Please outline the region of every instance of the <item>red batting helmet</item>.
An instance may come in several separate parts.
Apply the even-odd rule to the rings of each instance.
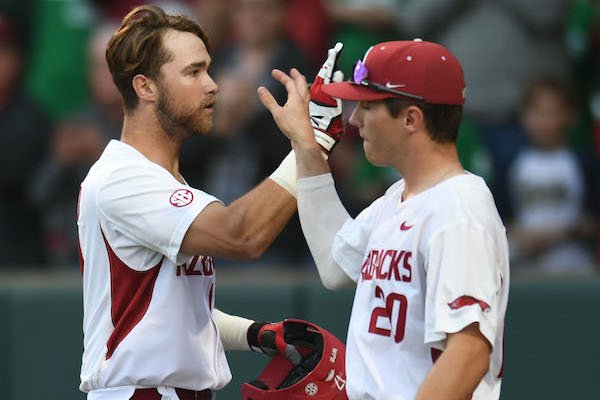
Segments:
[[[284,338],[287,343],[295,345],[303,356],[302,360],[298,365],[294,365],[287,357],[279,354],[275,355],[260,374],[257,380],[242,385],[242,400],[347,400],[345,388],[345,345],[331,333],[320,327],[307,321],[289,319],[284,321]]]

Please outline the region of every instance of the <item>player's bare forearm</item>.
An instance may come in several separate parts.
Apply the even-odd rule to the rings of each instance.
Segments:
[[[475,323],[456,333],[448,335],[447,347],[435,364],[417,393],[415,400],[468,400],[489,368],[490,356],[490,346],[488,342],[479,330],[479,325]]]
[[[188,230],[181,245],[181,250],[187,254],[199,254],[216,256],[232,259],[256,259],[260,257],[282,230],[296,210],[296,199],[286,190],[270,179],[267,179],[251,191],[226,207],[216,202],[209,205],[198,215]]]

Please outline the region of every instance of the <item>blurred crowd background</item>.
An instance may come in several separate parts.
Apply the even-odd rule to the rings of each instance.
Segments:
[[[509,235],[513,271],[543,275],[597,274],[600,265],[599,218],[600,92],[600,4],[593,0],[184,0],[153,2],[173,14],[186,14],[198,20],[208,33],[214,62],[210,72],[220,86],[213,133],[187,141],[182,150],[181,169],[189,183],[214,195],[228,204],[269,175],[291,148],[257,98],[256,87],[265,85],[282,101],[286,93],[270,76],[271,68],[298,68],[309,77],[314,76],[331,45],[341,40],[346,46],[340,63],[347,77],[369,46],[380,41],[420,38],[444,44],[456,55],[464,67],[467,84],[467,100],[458,145],[466,169],[485,178],[492,190]],[[105,45],[124,15],[135,6],[148,2],[133,0],[0,0],[0,269],[15,268],[78,269],[76,210],[79,185],[110,139],[119,139],[122,117],[120,96],[113,84],[104,56]],[[374,168],[365,160],[357,131],[347,123],[345,137],[330,159],[341,197],[352,215],[357,213],[400,177],[394,170]],[[296,217],[260,262],[312,268],[312,262]],[[345,110],[347,120],[354,105],[347,102]]]

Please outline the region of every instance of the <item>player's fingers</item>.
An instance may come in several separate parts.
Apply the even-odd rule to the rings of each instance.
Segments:
[[[309,93],[307,81],[305,76],[299,72],[296,68],[292,68],[290,72],[291,77],[294,79],[296,87],[299,93],[302,97],[304,99],[308,99]]]
[[[342,71],[338,70],[336,71],[335,71],[333,75],[332,82],[342,82],[344,78],[344,75]]]
[[[335,54],[335,58],[333,68],[335,71],[338,67],[339,61],[341,57],[342,51],[344,46],[343,43],[339,42],[338,41],[334,47]]]
[[[288,93],[288,97],[291,94],[296,92],[297,90],[295,85],[295,81],[288,75],[282,71],[277,69],[273,69],[272,74],[273,77],[285,86]]]
[[[271,93],[265,87],[261,86],[257,90],[259,98],[262,104],[274,115],[280,107],[279,105]]]

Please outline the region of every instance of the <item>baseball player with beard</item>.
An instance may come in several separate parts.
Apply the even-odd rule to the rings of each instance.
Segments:
[[[84,316],[83,322],[84,338],[80,389],[87,393],[90,400],[125,400],[211,399],[213,392],[225,386],[231,377],[224,349],[252,350],[272,354],[284,354],[297,364],[300,360],[298,350],[284,342],[284,324],[259,322],[226,314],[215,309],[215,269],[213,255],[234,259],[256,259],[269,246],[296,209],[295,187],[296,165],[292,152],[271,176],[243,197],[226,206],[207,193],[188,186],[179,172],[179,151],[184,139],[210,131],[218,87],[207,72],[211,62],[205,33],[197,23],[183,16],[169,16],[156,6],[141,6],[131,11],[111,38],[105,53],[114,82],[122,95],[125,115],[121,138],[110,142],[81,185],[77,218],[83,286]],[[302,112],[308,105],[308,92],[305,87],[291,93],[285,106],[298,120],[289,122],[312,128]],[[330,149],[337,139],[320,130],[318,141]]]
[[[260,99],[272,113],[281,130],[290,138],[296,155],[298,175],[298,208],[303,230],[324,285],[331,290],[355,284],[355,296],[349,325],[346,360],[348,398],[352,400],[499,399],[501,386],[503,328],[508,295],[509,271],[506,234],[489,189],[481,178],[465,171],[460,163],[455,145],[465,98],[465,86],[462,68],[454,56],[441,45],[417,40],[382,43],[372,46],[356,65],[350,82],[326,84],[319,89],[312,85],[311,95],[322,103],[344,99],[358,102],[349,122],[359,129],[367,159],[376,166],[392,166],[403,177],[354,219],[349,216],[337,195],[332,177],[310,129],[295,123],[302,114],[308,119],[309,110],[281,108],[265,88],[259,88]],[[304,84],[304,77],[295,72],[290,75],[274,70],[273,75],[292,93]],[[323,129],[339,117],[340,102],[339,107],[318,120]]]

